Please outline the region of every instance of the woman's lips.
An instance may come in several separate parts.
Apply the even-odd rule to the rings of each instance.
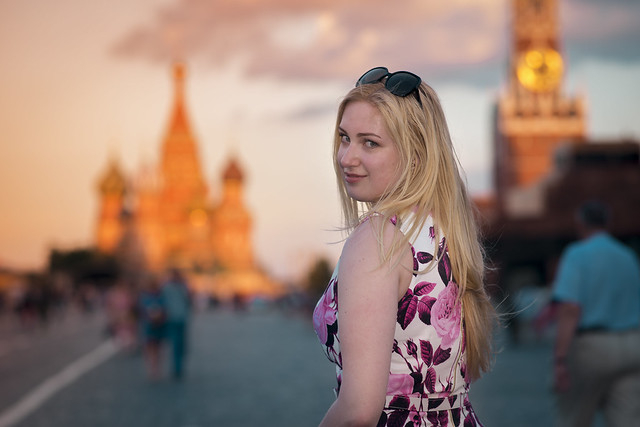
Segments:
[[[345,171],[344,175],[344,179],[346,183],[352,184],[356,183],[365,178],[365,175],[361,175],[350,173],[346,173]]]

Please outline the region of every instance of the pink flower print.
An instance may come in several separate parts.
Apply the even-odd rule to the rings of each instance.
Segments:
[[[444,284],[455,280],[452,276],[451,265],[448,253],[448,250],[445,237],[443,238],[438,246],[437,254],[439,259],[438,266],[438,271]]]
[[[406,345],[408,355],[413,356],[417,356],[418,347],[417,346],[411,339],[409,339]]]
[[[439,295],[431,309],[431,322],[435,329],[438,335],[442,340],[441,346],[443,349],[450,348],[460,334],[461,310],[460,304],[457,298],[458,294],[458,290],[457,286],[454,282],[450,281],[446,287]]]
[[[413,275],[416,276],[419,269],[418,259],[416,257],[415,247],[411,246],[412,255],[413,259]]]
[[[414,380],[412,376],[408,374],[389,374],[389,378],[387,388],[387,395],[407,395],[413,393],[414,384]]]
[[[395,339],[394,338],[393,348],[393,352],[394,352],[402,356],[402,352],[398,345],[398,341]]]
[[[325,292],[316,306],[313,315],[313,319],[314,329],[322,344],[327,344],[328,340],[328,326],[332,325],[335,323],[337,316],[337,311],[334,307],[333,294],[333,285],[336,283],[332,283]]]
[[[438,426],[447,426],[449,425],[448,421],[449,415],[447,410],[443,410],[439,411],[429,411],[427,414],[427,419],[431,425],[435,427]],[[465,424],[466,426],[466,421]]]

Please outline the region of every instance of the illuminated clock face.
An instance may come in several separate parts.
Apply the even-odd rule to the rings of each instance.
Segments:
[[[528,89],[535,92],[544,92],[552,90],[560,83],[563,71],[563,63],[561,55],[556,51],[550,48],[543,49],[534,49],[526,51],[520,56],[517,66],[517,75],[518,79],[523,86]]]

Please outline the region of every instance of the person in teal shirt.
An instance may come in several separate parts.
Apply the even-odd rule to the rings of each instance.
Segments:
[[[188,323],[191,306],[191,301],[190,292],[186,282],[179,270],[174,269],[170,271],[169,277],[162,287],[162,294],[165,306],[166,314],[166,328],[171,347],[172,369],[172,374],[175,379],[182,379],[184,368],[184,361],[187,348]]]
[[[569,245],[562,255],[552,293],[558,323],[554,354],[554,385],[557,396],[558,426],[590,426],[597,410],[603,409],[607,426],[635,425],[640,417],[640,264],[635,253],[606,232],[609,217],[607,208],[599,202],[592,201],[584,204],[578,211],[578,229],[581,240]]]

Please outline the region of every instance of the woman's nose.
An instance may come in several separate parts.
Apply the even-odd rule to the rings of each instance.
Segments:
[[[343,168],[356,166],[359,160],[359,158],[356,147],[354,147],[354,144],[349,144],[348,146],[340,148],[339,158],[341,167]]]

